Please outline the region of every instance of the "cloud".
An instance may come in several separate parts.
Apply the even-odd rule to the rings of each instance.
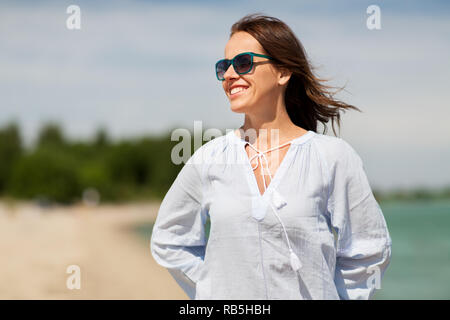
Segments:
[[[204,120],[204,127],[230,128],[241,126],[242,115],[232,113],[222,89],[213,72],[213,64],[222,56],[232,23],[249,12],[261,12],[279,17],[292,28],[304,45],[320,76],[333,79],[330,84],[340,86],[346,83],[349,93],[344,92],[337,97],[362,108],[363,113],[350,111],[344,114],[342,134],[367,160],[371,181],[383,187],[395,185],[398,180],[390,173],[378,169],[373,159],[383,164],[388,154],[395,172],[412,172],[408,183],[415,184],[425,181],[440,183],[450,181],[450,177],[436,172],[448,172],[447,165],[434,162],[450,144],[450,126],[446,125],[450,114],[447,80],[450,70],[448,37],[450,24],[445,14],[449,8],[441,1],[425,7],[416,1],[403,8],[397,4],[381,2],[383,30],[371,31],[365,27],[365,8],[371,3],[352,1],[340,2],[328,1],[319,5],[311,2],[286,1],[280,6],[278,2],[236,2],[232,5],[199,1],[194,2],[100,1],[78,1],[82,11],[82,30],[70,31],[65,26],[67,2],[30,2],[1,2],[0,9],[0,87],[1,124],[13,118],[18,119],[28,142],[33,139],[39,126],[47,119],[60,120],[70,137],[86,137],[93,134],[99,125],[105,125],[113,137],[160,132],[176,125],[192,128],[194,120]],[[421,162],[409,160],[414,153],[420,154]],[[427,150],[428,158],[420,151]]]

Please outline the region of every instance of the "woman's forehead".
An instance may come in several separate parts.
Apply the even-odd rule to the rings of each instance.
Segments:
[[[249,34],[245,32],[237,32],[230,38],[226,44],[224,54],[226,59],[231,59],[240,53],[247,52],[262,52],[262,48],[258,41],[254,37]]]

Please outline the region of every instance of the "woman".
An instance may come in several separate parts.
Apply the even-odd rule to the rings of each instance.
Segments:
[[[391,258],[391,239],[381,210],[373,195],[360,157],[348,143],[339,138],[317,133],[317,122],[326,123],[330,120],[339,124],[339,111],[359,108],[334,100],[322,81],[314,76],[301,44],[288,26],[276,18],[254,14],[243,18],[232,26],[230,38],[225,48],[225,58],[216,63],[216,77],[221,81],[233,111],[246,114],[243,127],[210,141],[197,150],[182,169],[163,200],[154,226],[151,243],[151,252],[156,261],[167,269],[191,299],[369,299],[378,287]],[[208,242],[205,236],[205,220],[210,217],[211,227]]]

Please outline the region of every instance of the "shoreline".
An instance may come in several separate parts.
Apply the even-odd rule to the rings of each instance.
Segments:
[[[79,205],[45,208],[41,208],[30,202],[15,203],[13,208],[0,201],[0,259],[5,262],[0,265],[0,299],[170,299],[183,300],[188,298],[165,269],[156,264],[151,255],[149,245],[142,241],[134,230],[138,224],[154,222],[160,203],[156,202],[127,204],[101,205],[94,207]],[[66,282],[71,274],[67,273],[67,268],[72,265],[79,266],[81,289],[67,289]]]

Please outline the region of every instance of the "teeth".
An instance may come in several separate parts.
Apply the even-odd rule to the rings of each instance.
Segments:
[[[245,90],[248,88],[240,87],[237,87],[233,88],[230,92],[230,94],[234,94],[241,91]]]

